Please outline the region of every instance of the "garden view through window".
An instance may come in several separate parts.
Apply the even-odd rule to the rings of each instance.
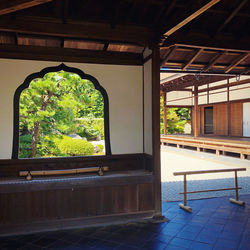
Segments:
[[[168,106],[167,111],[167,126],[166,130],[167,134],[191,134],[191,108],[187,108],[173,107],[169,108]],[[164,101],[162,96],[161,95],[160,102],[160,133],[164,135]]]
[[[104,132],[104,102],[102,94],[95,87],[91,81],[82,78],[77,74],[63,71],[47,73],[43,78],[38,78],[31,81],[29,87],[22,91],[20,96],[19,121],[19,158],[59,157],[93,155],[101,155],[105,154]]]

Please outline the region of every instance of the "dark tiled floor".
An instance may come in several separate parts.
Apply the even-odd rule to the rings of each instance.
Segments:
[[[0,238],[0,249],[30,249],[34,250],[45,249],[66,249],[64,250],[93,249],[108,249],[131,250],[146,249],[158,250],[167,249],[171,250],[186,249],[195,249],[200,250],[213,249],[220,250],[231,249],[250,250],[250,195],[245,195],[240,198],[245,201],[246,205],[242,207],[229,203],[228,197],[199,200],[190,201],[188,205],[194,209],[192,215],[178,208],[178,202],[163,203],[163,212],[171,221],[167,223],[155,224],[147,222],[132,223],[124,225],[118,225],[103,227],[51,232],[41,233],[30,235],[20,236],[4,237]]]

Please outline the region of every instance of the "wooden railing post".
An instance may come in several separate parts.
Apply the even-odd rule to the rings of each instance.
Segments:
[[[243,206],[241,205],[243,205],[246,203],[242,201],[239,201],[238,184],[237,173],[237,169],[235,172],[235,199],[232,199],[231,197],[230,202]]]
[[[239,199],[238,188],[237,172],[237,171],[235,171],[235,198],[238,202]]]
[[[182,175],[184,176],[184,188],[183,192],[184,198],[183,203],[185,204],[179,204],[179,207],[187,211],[188,212],[192,212],[192,208],[187,206],[187,183],[186,174]]]
[[[192,212],[192,208],[188,206],[187,205],[187,194],[201,193],[205,192],[222,191],[231,190],[235,190],[235,199],[229,198],[230,202],[243,206],[246,203],[244,202],[239,200],[239,195],[238,190],[243,188],[239,187],[238,186],[237,171],[246,171],[246,168],[239,168],[235,169],[225,169],[205,170],[192,171],[178,172],[173,172],[174,176],[184,175],[184,181],[183,186],[184,184],[183,192],[179,193],[184,195],[184,198],[183,203],[185,204],[179,204],[179,207],[189,212]],[[187,191],[187,175],[200,174],[217,173],[221,173],[223,172],[234,172],[235,174],[235,187],[231,188],[210,189],[205,190]]]
[[[188,205],[187,204],[187,193],[186,195],[187,190],[186,177],[185,173],[184,176],[184,206]]]

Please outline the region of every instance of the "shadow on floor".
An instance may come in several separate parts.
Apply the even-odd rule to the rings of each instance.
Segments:
[[[20,236],[4,237],[0,238],[0,249],[30,249],[34,250],[45,249],[63,249],[67,250],[92,249],[120,249],[129,250],[144,249],[161,250],[166,249],[170,250],[191,249],[199,249],[203,250],[210,249],[236,249],[245,250],[250,249],[250,195],[242,195],[241,199],[246,202],[244,208],[228,202],[228,197],[208,199],[196,200],[189,201],[189,205],[193,208],[193,213],[188,213],[180,209],[177,202],[165,202],[162,206],[164,215],[171,219],[170,222],[155,224],[148,222],[143,222],[131,223],[123,225],[115,225],[103,227],[94,227],[90,228],[51,232],[39,233]]]
[[[187,191],[202,190],[210,189],[229,188],[234,187],[234,178],[227,178],[223,179],[219,179],[199,180],[187,180]],[[179,201],[183,200],[183,195],[178,194],[183,191],[183,181],[177,181],[175,182],[162,182],[162,198],[163,202],[168,201]],[[235,193],[234,190],[230,191],[220,191],[203,193],[191,194],[188,195],[188,200],[192,199],[211,198],[217,197],[230,196],[234,197]],[[250,177],[238,177],[238,186],[243,188],[239,191],[239,195],[246,194],[250,194]]]

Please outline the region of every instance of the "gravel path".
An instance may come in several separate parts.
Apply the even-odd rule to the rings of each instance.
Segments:
[[[172,147],[162,146],[161,154],[162,174],[162,197],[163,201],[177,201],[183,199],[183,195],[178,194],[183,191],[183,176],[177,177],[173,175],[173,172],[199,170],[234,168],[247,168],[247,171],[242,172],[238,172],[238,184],[243,188],[239,192],[239,194],[250,194],[250,160],[240,160],[240,159],[227,156],[217,156],[214,154],[193,151],[186,149],[179,149]],[[228,173],[192,175],[187,177],[188,182],[187,187],[188,191],[195,190],[210,189],[234,187],[234,172]],[[218,197],[231,195],[234,196],[234,191],[222,191],[218,192],[213,192],[193,194],[188,195],[188,199],[194,199]]]

